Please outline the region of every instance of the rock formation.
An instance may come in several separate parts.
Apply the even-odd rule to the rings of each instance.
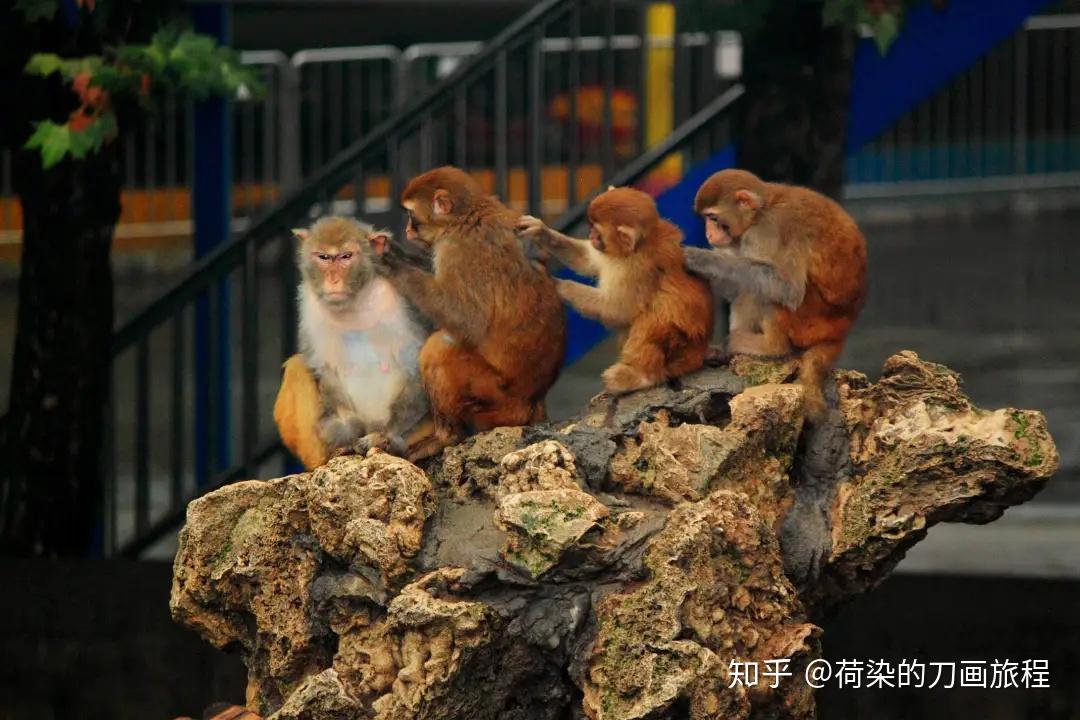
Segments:
[[[874,588],[935,522],[986,523],[1039,492],[1059,462],[1042,414],[1027,410],[984,411],[970,405],[955,374],[905,351],[889,359],[877,384],[857,373],[838,373],[831,414],[818,426],[804,427],[799,412],[801,389],[788,381],[795,366],[737,359],[730,368],[704,370],[671,385],[593,404],[574,422],[525,428],[500,428],[448,449],[424,469],[380,452],[338,458],[309,474],[229,485],[191,503],[176,559],[171,604],[173,617],[219,647],[239,649],[249,669],[248,704],[273,720],[451,719],[813,718],[815,701],[799,670],[820,654],[818,617],[841,600]],[[731,686],[732,663],[787,658],[791,677],[753,687]]]

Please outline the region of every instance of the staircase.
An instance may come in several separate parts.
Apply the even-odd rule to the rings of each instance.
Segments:
[[[221,485],[243,479],[274,476],[292,467],[269,416],[281,364],[296,348],[295,279],[292,229],[328,213],[355,213],[376,224],[403,232],[396,200],[406,180],[427,168],[450,163],[473,172],[491,191],[505,197],[525,194],[524,210],[545,217],[564,232],[582,223],[588,198],[601,187],[639,182],[663,164],[663,173],[709,157],[713,148],[729,144],[728,113],[742,92],[741,86],[718,80],[709,87],[690,87],[678,81],[689,73],[689,54],[668,34],[652,36],[644,20],[636,35],[639,60],[635,91],[642,102],[629,103],[616,85],[616,51],[625,63],[625,28],[617,44],[614,1],[545,0],[532,8],[442,82],[410,102],[348,148],[228,243],[200,260],[160,298],[118,330],[114,338],[113,393],[107,416],[106,479],[102,541],[103,554],[135,557],[179,526],[189,500]],[[679,114],[658,143],[646,145],[646,132],[659,121],[649,113],[651,92],[678,93]],[[570,362],[599,338],[599,328],[572,316]],[[546,137],[544,110],[555,102],[562,103],[565,128],[558,138]],[[565,61],[552,68],[541,48],[554,37],[569,48]],[[582,78],[579,52],[601,54],[601,77]],[[673,76],[658,83],[647,72],[655,53],[666,54]],[[569,209],[558,218],[545,211],[555,192]]]

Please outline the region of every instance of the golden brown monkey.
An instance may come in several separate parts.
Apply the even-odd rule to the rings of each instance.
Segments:
[[[434,273],[425,272],[390,253],[382,254],[387,273],[396,288],[439,328],[425,343],[420,354],[420,371],[433,408],[435,436],[410,448],[410,458],[425,458],[462,438],[465,432],[528,424],[546,419],[544,397],[560,371],[565,345],[565,318],[551,277],[528,262],[513,229],[520,215],[489,195],[469,175],[454,167],[442,167],[413,178],[404,189],[401,200],[408,217],[407,236],[432,248]]]
[[[375,274],[373,246],[385,247],[390,235],[347,217],[322,218],[308,230],[294,230],[299,242],[296,256],[302,277],[299,292],[300,337],[301,355],[288,359],[273,415],[284,443],[308,468],[323,464],[330,455],[360,445],[376,445],[403,454],[412,433],[422,429],[429,407],[419,378],[418,353],[429,331],[389,281]]]
[[[619,361],[603,372],[604,389],[611,394],[623,393],[649,387],[700,368],[703,363],[713,325],[712,295],[706,282],[685,272],[681,230],[659,217],[654,200],[646,193],[630,188],[612,188],[593,199],[587,210],[591,226],[589,240],[578,240],[552,230],[536,217],[526,216],[518,223],[519,233],[553,255],[577,273],[599,279],[596,288],[569,280],[558,280],[558,295],[578,311],[622,332]]]
[[[826,409],[822,385],[864,303],[867,290],[867,258],[864,238],[853,219],[833,200],[806,188],[765,182],[745,170],[724,170],[713,175],[698,189],[694,210],[704,218],[708,242],[715,250],[689,248],[687,254],[688,268],[710,279],[718,291],[733,303],[727,352],[777,357],[797,350],[802,353],[799,380],[805,387],[807,416],[819,419]]]

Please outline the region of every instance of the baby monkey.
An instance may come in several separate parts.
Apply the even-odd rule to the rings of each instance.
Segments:
[[[389,245],[390,235],[349,217],[327,217],[316,222],[310,229],[293,230],[298,240],[297,259],[301,274],[299,301],[301,354],[286,361],[282,385],[274,407],[274,417],[285,445],[309,468],[323,464],[332,454],[352,448],[361,437],[360,447],[378,446],[401,455],[413,433],[422,432],[429,405],[419,377],[418,355],[429,333],[415,312],[388,280],[376,274],[373,259],[376,249]]]
[[[633,188],[612,188],[594,198],[587,210],[591,227],[588,240],[578,240],[554,231],[534,216],[524,216],[517,225],[518,233],[551,254],[576,273],[598,278],[596,287],[569,280],[557,281],[557,294],[579,312],[621,332],[619,361],[602,373],[604,390],[614,395],[646,388],[699,369],[703,364],[713,324],[712,296],[707,282],[685,272],[681,230],[659,217],[653,198]]]

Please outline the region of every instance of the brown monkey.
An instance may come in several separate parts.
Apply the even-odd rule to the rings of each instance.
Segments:
[[[565,320],[552,278],[529,263],[513,231],[519,215],[482,190],[476,181],[459,169],[444,166],[413,178],[404,189],[401,201],[408,217],[407,237],[432,248],[434,273],[425,272],[390,253],[384,253],[386,272],[397,289],[439,328],[425,343],[420,354],[420,371],[432,405],[435,435],[410,449],[409,458],[422,459],[461,439],[466,431],[530,424],[545,419],[544,397],[560,371],[565,346]]]
[[[322,464],[335,452],[352,448],[358,439],[365,438],[365,443],[403,454],[410,435],[421,430],[429,408],[419,377],[418,354],[429,332],[418,316],[387,280],[375,274],[373,245],[386,246],[390,235],[347,217],[327,217],[316,222],[309,230],[294,230],[299,241],[297,256],[302,278],[299,290],[300,338],[301,354],[286,361],[282,385],[273,411],[283,442],[309,468]]]
[[[649,387],[702,367],[713,324],[712,295],[706,282],[685,272],[681,230],[659,217],[654,200],[646,193],[630,188],[614,188],[599,195],[587,207],[591,227],[588,241],[571,238],[551,229],[538,219],[527,215],[518,223],[518,232],[551,253],[577,273],[598,278],[597,288],[566,279],[557,282],[559,296],[580,312],[623,332],[619,361],[603,373],[604,389],[611,393],[622,393]]]
[[[807,415],[816,420],[826,410],[822,385],[864,303],[867,289],[867,258],[864,238],[853,219],[834,201],[806,188],[764,182],[746,170],[724,170],[713,175],[698,189],[694,210],[704,218],[708,242],[715,250],[692,248],[687,253],[688,267],[710,279],[721,294],[733,302],[727,352],[767,356],[785,355],[794,350],[802,353],[799,381],[805,386]]]

